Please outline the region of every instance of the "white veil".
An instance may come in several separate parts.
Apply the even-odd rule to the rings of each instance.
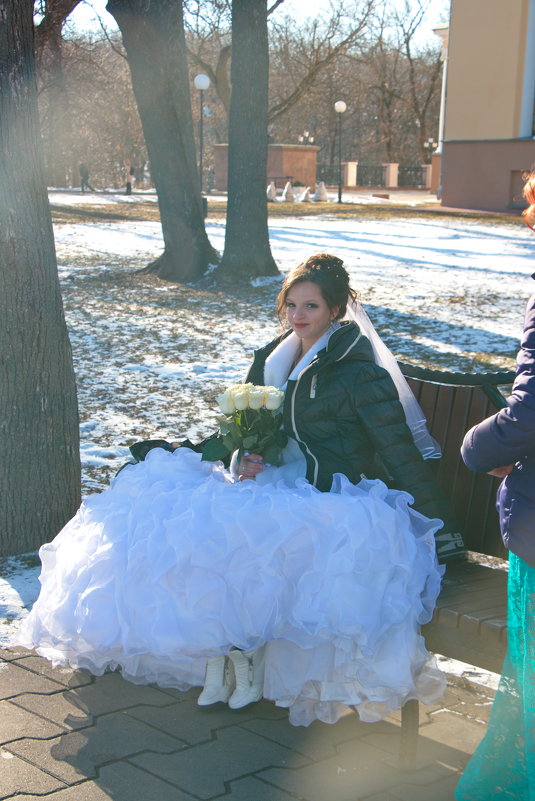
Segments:
[[[406,380],[401,371],[395,358],[378,334],[367,314],[360,303],[349,298],[346,313],[346,318],[357,323],[361,331],[370,340],[376,363],[388,371],[397,389],[401,403],[404,409],[407,423],[412,433],[415,444],[421,453],[424,459],[440,458],[442,454],[440,446],[429,433],[425,416]]]

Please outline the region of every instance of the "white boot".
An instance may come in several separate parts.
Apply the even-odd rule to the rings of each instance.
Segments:
[[[204,687],[197,701],[198,706],[206,706],[221,702],[227,703],[234,689],[234,684],[232,672],[232,666],[228,657],[222,655],[208,658],[206,668]]]
[[[241,651],[236,649],[230,651],[229,657],[234,666],[236,687],[228,702],[229,708],[238,709],[260,700],[263,695],[265,660],[265,646],[255,650]]]

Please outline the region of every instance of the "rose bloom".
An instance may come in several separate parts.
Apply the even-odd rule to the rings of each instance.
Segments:
[[[284,395],[282,391],[274,387],[269,387],[266,395],[266,399],[265,404],[267,409],[274,411],[278,409],[282,402]]]
[[[249,402],[249,392],[248,388],[244,384],[240,387],[235,389],[232,394],[236,410],[243,410],[248,408]]]
[[[216,401],[220,409],[223,414],[232,414],[236,409],[231,391],[227,390],[221,394],[216,397]]]
[[[254,387],[249,390],[249,408],[256,410],[261,408],[264,404],[264,392],[263,388],[258,387]]]

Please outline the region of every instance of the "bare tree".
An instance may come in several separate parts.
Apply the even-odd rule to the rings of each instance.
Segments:
[[[130,72],[119,34],[112,34],[110,38],[73,36],[67,34],[62,43],[62,53],[64,81],[64,93],[68,97],[71,126],[66,131],[64,151],[70,162],[69,185],[76,185],[79,179],[79,163],[84,162],[88,165],[92,185],[97,188],[125,186],[125,164],[129,162],[136,167],[147,165],[148,157],[143,132],[131,84]],[[54,148],[55,93],[45,69],[39,73],[39,101],[42,133],[46,156]]]
[[[265,188],[267,160],[268,86],[269,63],[266,0],[232,0],[232,43],[233,53],[231,70],[232,90],[229,124],[229,179],[225,246],[219,273],[252,277],[278,274],[278,270],[271,253],[267,221],[267,206]]]
[[[405,0],[402,8],[396,12],[395,17],[400,35],[400,48],[407,60],[408,70],[409,97],[419,133],[420,156],[422,161],[426,160],[426,153],[425,144],[428,137],[428,110],[437,92],[440,83],[442,64],[439,47],[427,48],[423,52],[414,45],[415,36],[431,4],[431,0],[416,0],[416,4]]]
[[[343,138],[343,151],[345,159],[358,161],[362,164],[380,164],[385,161],[419,165],[426,157],[424,145],[429,135],[437,135],[440,87],[435,67],[440,53],[439,43],[417,44],[424,13],[416,14],[414,3],[409,5],[406,16],[391,13],[375,17],[373,30],[369,32],[365,40],[350,48],[334,64],[332,69],[320,76],[317,84],[307,96],[307,102],[314,110],[315,118],[321,117],[330,121],[334,93],[343,85],[348,109],[344,115]],[[329,154],[333,152],[334,128],[326,129],[317,131],[316,143],[323,145],[320,160],[330,160]]]
[[[344,99],[349,107],[343,118],[342,145],[344,159],[377,165],[387,160],[416,165],[423,161],[425,140],[437,133],[440,89],[438,45],[421,43],[420,30],[424,18],[413,1],[406,15],[380,14],[377,2],[371,11],[368,0],[333,0],[331,11],[312,21],[297,21],[283,15],[285,4],[267,9],[270,50],[269,103],[272,116],[269,122],[269,133],[276,142],[295,142],[307,130],[321,148],[318,161],[332,164],[337,153],[335,100]],[[51,46],[45,48],[40,81],[40,108],[49,178],[54,181],[52,168],[58,163],[60,175],[64,174],[70,159],[70,174],[76,180],[80,161],[89,162],[96,186],[124,185],[124,161],[139,165],[148,160],[125,52],[118,35],[107,33],[103,22],[103,37],[74,37],[64,28],[61,48],[62,80],[54,80],[54,71],[47,68],[54,55]],[[209,168],[214,155],[209,143],[228,142],[228,115],[231,87],[229,69],[231,53],[230,0],[183,0],[187,11],[187,41],[190,83],[198,70],[208,73],[213,85],[203,95],[203,108],[207,116],[204,128],[205,168]],[[200,93],[195,92],[192,101],[195,121],[199,118]],[[48,8],[59,5],[68,0],[49,0]]]
[[[1,323],[0,394],[3,421],[0,427],[2,503],[0,507],[0,554],[9,554],[32,550],[44,541],[50,540],[74,513],[80,501],[80,468],[77,407],[74,375],[59,286],[52,228],[45,182],[38,120],[33,42],[33,0],[4,0],[0,17],[0,316]]]
[[[322,73],[332,69],[338,59],[360,43],[365,41],[369,31],[376,0],[364,0],[353,4],[352,13],[348,14],[343,3],[331,7],[331,14],[327,19],[318,17],[296,26],[295,20],[286,17],[281,23],[273,22],[271,34],[272,60],[279,78],[285,75],[292,76],[292,84],[288,87],[288,81],[279,81],[277,91],[272,83],[269,119],[271,123],[283,116],[300,100],[307,95]]]
[[[152,176],[157,190],[165,249],[162,255],[148,267],[162,279],[173,281],[190,281],[200,277],[209,265],[217,260],[217,254],[210,244],[205,230],[195,151],[187,66],[182,3],[175,0],[108,0],[107,9],[114,17],[121,31],[132,76],[132,84],[143,128],[151,165]]]
[[[331,68],[336,59],[361,40],[368,31],[375,6],[375,0],[354,0],[349,6],[340,0],[332,5],[329,13],[304,22],[298,22],[288,14],[279,20],[274,12],[284,7],[284,0],[278,0],[267,8],[267,15],[271,22],[269,34],[271,57],[275,66],[271,73],[271,78],[280,78],[284,75],[285,80],[275,80],[270,92],[269,121],[273,122],[283,116],[301,99],[306,96],[321,74]],[[231,85],[229,79],[229,67],[231,56],[230,31],[230,0],[213,0],[207,3],[200,0],[188,0],[185,4],[187,10],[188,52],[191,63],[208,75],[221,102],[228,114],[230,109]]]
[[[40,18],[35,27],[35,46],[41,81],[47,84],[47,105],[41,104],[41,112],[46,122],[47,135],[44,141],[47,183],[56,186],[66,186],[73,166],[69,145],[72,139],[72,118],[64,68],[62,31],[65,21],[81,0],[40,0],[36,8],[37,13]]]
[[[197,69],[207,74],[228,116],[230,110],[231,87],[230,80],[231,36],[231,5],[230,0],[213,0],[207,3],[202,0],[185,0],[186,21],[188,49],[188,54],[191,64]]]

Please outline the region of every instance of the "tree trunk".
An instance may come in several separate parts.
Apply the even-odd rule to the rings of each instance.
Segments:
[[[249,277],[276,275],[278,270],[271,253],[267,221],[266,177],[267,161],[268,91],[268,45],[266,0],[232,0],[232,54],[231,71],[232,91],[229,121],[228,203],[224,254],[218,274],[223,276],[227,274]]]
[[[74,375],[59,286],[52,228],[46,189],[38,119],[33,44],[33,0],[4,0],[0,17],[0,324],[1,328],[0,385],[1,422],[0,427],[0,484],[2,491],[0,510],[0,553],[4,555],[33,550],[43,542],[51,539],[74,513],[80,502],[80,468],[77,407]]]
[[[170,281],[191,281],[200,277],[210,263],[217,261],[218,255],[209,242],[205,228],[196,157],[186,58],[182,3],[175,0],[108,0],[107,9],[114,17],[121,31],[132,76],[132,83],[144,132],[150,163],[151,173],[157,191],[165,249],[163,253],[149,268],[161,278]]]

